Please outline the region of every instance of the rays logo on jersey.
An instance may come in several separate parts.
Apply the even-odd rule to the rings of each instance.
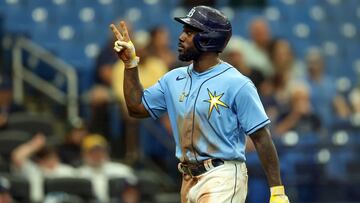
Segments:
[[[220,114],[219,106],[218,105],[222,106],[226,108],[229,108],[227,104],[220,100],[224,93],[220,94],[221,95],[216,95],[216,91],[215,90],[213,95],[209,89],[207,89],[209,97],[209,99],[207,100],[202,100],[209,103],[208,118],[209,119],[214,108],[215,108],[218,113]]]

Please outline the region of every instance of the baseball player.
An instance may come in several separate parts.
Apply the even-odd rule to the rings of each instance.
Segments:
[[[232,34],[232,28],[228,19],[220,12],[214,8],[203,6],[198,6],[191,9],[186,17],[176,17],[175,20],[183,24],[183,30],[179,37],[178,48],[179,60],[192,62],[189,66],[177,68],[169,72],[160,79],[157,84],[143,91],[138,75],[138,67],[139,59],[136,55],[134,46],[129,37],[125,23],[121,21],[118,29],[114,24],[109,25],[117,39],[114,46],[115,51],[126,66],[124,76],[124,91],[127,107],[130,115],[139,118],[150,117],[157,119],[167,111],[169,115],[176,145],[176,156],[180,161],[178,168],[183,175],[181,193],[181,203],[244,203],[247,192],[247,171],[245,163],[245,144],[246,136],[250,137],[256,148],[267,177],[271,194],[270,203],[288,203],[280,177],[278,156],[269,133],[266,127],[270,122],[265,112],[253,83],[229,64],[219,59],[218,55],[225,47]]]

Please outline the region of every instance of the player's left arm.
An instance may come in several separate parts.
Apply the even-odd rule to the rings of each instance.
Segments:
[[[258,154],[267,177],[270,187],[271,194],[270,203],[289,203],[287,196],[285,194],[280,177],[279,162],[276,150],[271,138],[270,133],[265,126],[270,123],[268,116],[267,116],[262,104],[260,98],[254,85],[251,81],[247,81],[238,91],[235,100],[235,107],[237,111],[238,121],[242,128],[245,132],[250,137],[253,142]]]
[[[269,130],[265,127],[263,127],[253,133],[249,136],[253,142],[256,149],[267,178],[270,189],[271,194],[270,203],[289,203],[288,197],[285,194],[284,187],[281,180],[280,173],[279,161],[276,149],[272,140]]]

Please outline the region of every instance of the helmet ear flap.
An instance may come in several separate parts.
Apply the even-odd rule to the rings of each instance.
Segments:
[[[193,41],[194,45],[198,51],[204,52],[206,50],[203,50],[202,42],[201,42],[202,40],[200,34],[201,33],[198,33],[194,36]]]
[[[205,32],[200,32],[195,35],[193,39],[194,44],[196,48],[200,51],[205,52],[218,52],[218,53],[222,52],[231,36],[231,32],[230,34],[225,32],[213,31],[208,32],[204,31]]]

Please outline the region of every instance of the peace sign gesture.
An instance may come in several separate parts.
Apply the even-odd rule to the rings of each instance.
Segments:
[[[114,24],[110,24],[110,28],[112,31],[117,40],[114,44],[114,49],[117,53],[119,58],[124,62],[125,66],[125,68],[132,68],[137,67],[137,66],[139,62],[139,57],[136,56],[135,48],[133,44],[130,39],[126,25],[124,21],[120,21],[118,29]]]

